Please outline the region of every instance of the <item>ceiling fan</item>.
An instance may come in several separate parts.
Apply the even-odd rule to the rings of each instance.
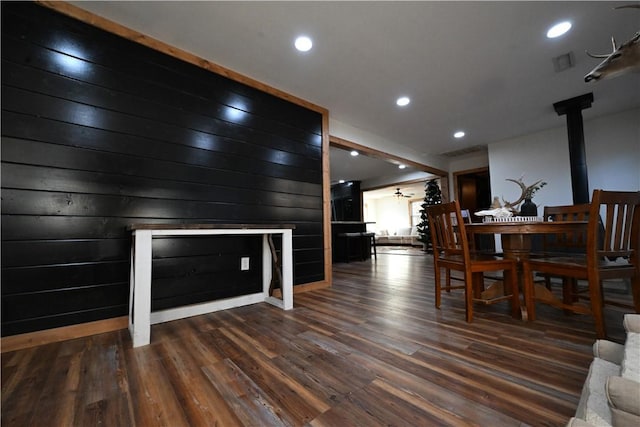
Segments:
[[[413,196],[414,195],[413,193],[403,194],[400,190],[400,188],[396,188],[396,192],[393,195],[399,199],[403,197],[408,198]]]

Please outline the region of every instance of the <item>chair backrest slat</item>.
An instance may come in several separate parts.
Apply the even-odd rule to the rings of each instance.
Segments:
[[[543,236],[543,248],[545,252],[569,252],[574,253],[579,252],[583,253],[586,251],[587,237],[587,232],[586,230],[567,233],[551,234]],[[545,220],[554,222],[571,221],[588,221],[591,204],[585,203],[585,204],[554,206],[545,206],[543,215]]]
[[[632,224],[630,232],[630,245],[631,249],[635,250],[636,258],[640,257],[636,251],[640,251],[640,208],[637,207],[634,211],[633,216]]]
[[[629,258],[638,244],[640,225],[633,223],[638,221],[640,217],[638,213],[640,206],[640,191],[633,192],[594,190],[591,205],[588,230],[588,245],[590,259],[595,262],[605,256],[612,260],[619,257]],[[602,238],[598,239],[599,227],[603,226]],[[605,216],[600,222],[601,215]]]
[[[635,210],[633,206],[626,206],[625,218],[622,233],[622,241],[628,241],[630,246],[631,233],[633,229],[634,211],[637,209],[640,209],[638,206]]]

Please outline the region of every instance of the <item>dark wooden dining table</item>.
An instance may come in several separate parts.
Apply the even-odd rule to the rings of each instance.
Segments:
[[[587,221],[519,221],[493,221],[489,222],[465,224],[470,241],[475,241],[475,234],[500,234],[504,257],[516,260],[519,265],[519,275],[518,280],[520,288],[523,289],[522,261],[528,259],[532,252],[532,236],[548,234],[567,234],[586,233]],[[536,283],[535,292],[538,297],[544,295],[546,299],[557,299],[545,286]],[[489,287],[483,294],[483,298],[490,298],[496,294],[503,292],[499,282],[495,286]],[[527,313],[531,308],[521,305],[523,321],[528,318]]]

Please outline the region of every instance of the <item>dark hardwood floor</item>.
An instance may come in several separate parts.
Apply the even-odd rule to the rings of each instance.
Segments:
[[[2,426],[339,426],[424,426],[445,425],[512,426],[562,426],[574,412],[590,361],[595,332],[590,316],[564,315],[561,310],[539,306],[537,322],[524,322],[510,318],[508,303],[477,307],[474,323],[465,323],[462,293],[444,294],[441,311],[434,309],[432,256],[390,254],[379,254],[377,260],[334,265],[334,287],[295,295],[293,311],[285,312],[264,303],[157,325],[152,328],[152,345],[132,350],[129,333],[125,330],[2,354]],[[607,308],[608,329],[613,338],[622,339],[622,311]]]

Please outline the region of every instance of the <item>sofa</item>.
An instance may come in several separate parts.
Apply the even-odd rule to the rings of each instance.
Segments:
[[[597,340],[593,347],[594,359],[591,364],[588,375],[583,387],[579,403],[574,417],[568,423],[566,427],[632,426],[640,426],[640,314],[626,314],[623,321],[626,332],[626,340],[624,345],[604,340]]]
[[[375,233],[375,237],[376,245],[403,245],[422,246],[422,242],[418,241],[419,235],[416,227],[411,227],[409,228],[400,228],[393,232],[389,232],[388,230],[381,230]]]

